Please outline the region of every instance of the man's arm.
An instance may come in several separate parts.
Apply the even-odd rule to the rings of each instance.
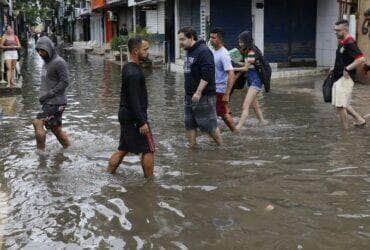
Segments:
[[[201,80],[199,85],[192,99],[193,102],[199,102],[200,99],[203,91],[211,80],[214,76],[210,75],[214,73],[214,68],[213,55],[209,50],[209,54],[208,52],[204,52],[200,59],[201,69]]]
[[[139,95],[137,87],[137,85],[140,79],[139,78],[135,76],[131,76],[126,79],[125,83],[127,87],[127,95],[126,93],[127,99],[128,97],[127,103],[133,115],[135,120],[138,123],[138,127],[141,127],[147,123],[147,121],[144,116],[143,116],[139,99]]]

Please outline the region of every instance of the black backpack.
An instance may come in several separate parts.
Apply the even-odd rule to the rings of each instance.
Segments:
[[[266,93],[270,91],[271,83],[271,78],[272,72],[271,67],[268,61],[264,58],[263,54],[257,46],[253,46],[253,51],[255,51],[256,57],[256,61],[255,66],[259,76],[261,80],[264,85]]]

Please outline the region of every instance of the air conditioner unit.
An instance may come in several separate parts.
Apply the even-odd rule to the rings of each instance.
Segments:
[[[112,11],[108,11],[108,20],[112,22],[116,22],[117,21],[117,17]]]

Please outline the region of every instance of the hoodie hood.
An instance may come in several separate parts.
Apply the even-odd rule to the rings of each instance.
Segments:
[[[49,59],[46,61],[49,61],[55,57],[57,55],[54,44],[51,40],[51,39],[46,36],[42,36],[44,37],[39,38],[36,45],[36,50],[39,49],[41,49],[47,52],[49,56]]]
[[[243,32],[239,35],[239,39],[246,45],[246,48],[245,49],[249,50],[253,48],[254,46],[254,42],[252,33],[249,31],[245,31]],[[245,48],[241,48],[239,49],[243,49]]]

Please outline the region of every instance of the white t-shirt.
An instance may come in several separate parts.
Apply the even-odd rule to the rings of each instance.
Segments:
[[[215,66],[215,72],[216,92],[219,93],[226,93],[227,83],[228,76],[227,71],[233,70],[233,67],[231,62],[231,58],[228,51],[225,47],[221,47],[220,49],[212,51],[214,56]]]

